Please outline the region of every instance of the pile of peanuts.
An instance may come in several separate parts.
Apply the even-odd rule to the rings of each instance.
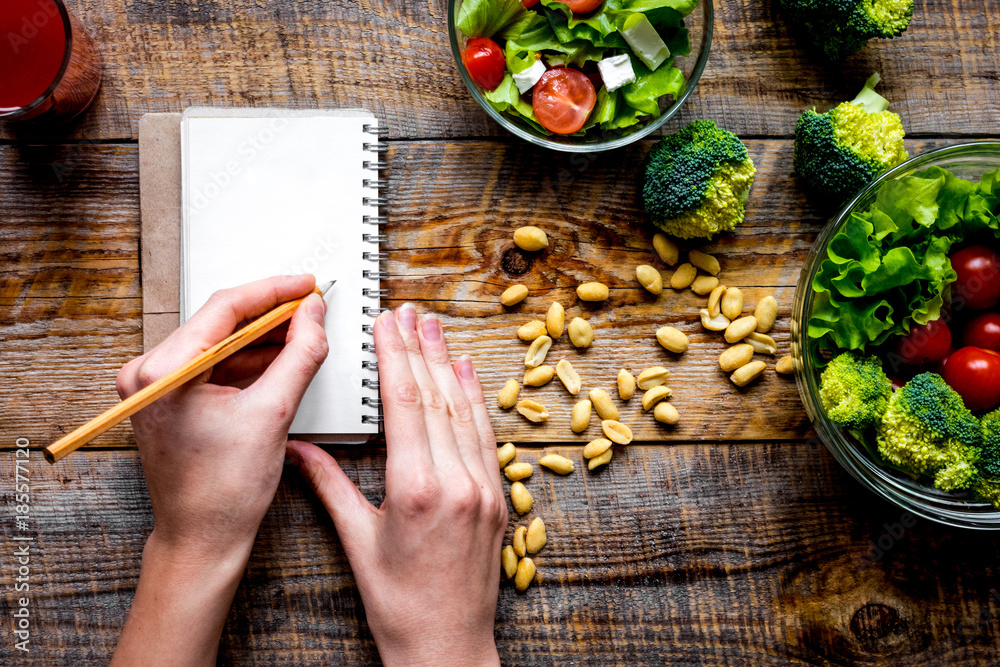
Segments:
[[[702,324],[706,330],[722,332],[726,342],[732,345],[719,356],[720,366],[734,384],[742,388],[761,376],[767,364],[753,358],[755,353],[774,355],[778,349],[774,339],[767,335],[777,316],[777,304],[773,296],[766,296],[756,306],[752,315],[743,315],[744,302],[741,290],[720,284],[720,264],[714,256],[692,249],[685,262],[677,266],[667,285],[676,290],[690,289],[698,295],[708,297],[707,308],[700,310]],[[553,366],[544,364],[554,343],[566,330],[573,347],[587,349],[595,339],[592,326],[584,319],[576,316],[566,327],[564,306],[553,301],[544,320],[533,320],[519,327],[516,334],[521,341],[530,343],[524,359],[526,370],[521,382],[509,378],[498,394],[498,406],[505,410],[513,408],[531,423],[545,423],[550,415],[542,404],[530,398],[519,399],[522,386],[541,387],[556,377],[570,394],[577,397],[584,383],[569,359],[561,359]],[[607,391],[596,387],[574,405],[571,414],[571,431],[581,433],[589,427],[594,410],[599,415],[604,436],[586,444],[582,453],[591,471],[612,461],[612,444],[629,445],[632,441],[632,429],[620,422],[618,410]],[[641,406],[659,422],[673,426],[681,421],[677,409],[667,400],[673,392],[666,384],[670,370],[658,365],[640,371],[638,378],[624,368],[616,376],[619,399],[629,401],[638,389],[644,392]],[[528,527],[518,526],[513,533],[512,544],[503,547],[501,561],[505,577],[514,579],[517,590],[524,592],[536,576],[536,566],[531,557],[547,543],[544,522],[537,516]],[[533,475],[531,463],[514,462],[517,452],[512,442],[497,449],[499,464],[510,483],[510,498],[515,511],[522,516],[532,510],[534,500],[522,481]],[[537,252],[549,246],[546,233],[538,227],[529,226],[516,229],[513,242],[524,251]],[[670,353],[683,354],[689,348],[688,336],[675,327],[662,326],[655,333],[658,343]],[[642,287],[656,296],[662,293],[665,285],[659,271],[651,265],[636,266],[636,278]],[[668,266],[676,266],[681,256],[678,248],[667,236],[657,233],[652,240],[656,255]],[[596,281],[579,284],[576,295],[583,301],[596,302],[608,300],[609,287]],[[547,454],[538,463],[563,476],[573,472],[575,463],[559,455]],[[508,308],[523,301],[530,291],[518,283],[504,290],[499,301]],[[776,363],[775,371],[787,375],[793,372],[792,358],[786,355]]]

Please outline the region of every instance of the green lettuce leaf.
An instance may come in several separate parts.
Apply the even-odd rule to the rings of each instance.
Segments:
[[[683,73],[677,68],[672,66],[672,59],[667,59],[655,71],[651,71],[640,61],[632,56],[631,63],[637,79],[633,83],[627,84],[620,89],[625,103],[643,113],[658,117],[660,113],[658,102],[659,98],[665,95],[670,95],[676,100],[683,90],[685,83]]]
[[[490,37],[499,32],[527,12],[521,0],[464,0],[461,5],[455,25],[469,39],[479,37]]]
[[[540,132],[547,133],[538,121],[531,104],[527,103],[521,96],[511,74],[507,73],[502,81],[494,91],[487,91],[483,93],[484,98],[496,109],[502,113],[508,113],[519,117]]]

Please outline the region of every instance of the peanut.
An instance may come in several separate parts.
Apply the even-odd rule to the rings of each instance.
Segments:
[[[528,478],[533,474],[533,467],[530,463],[524,462],[520,462],[518,463],[511,463],[503,469],[504,474],[509,481],[513,482]]]
[[[752,332],[743,340],[752,346],[755,352],[764,354],[773,355],[776,353],[777,349],[776,343],[773,338],[765,334],[757,332]]]
[[[789,375],[794,373],[794,361],[792,357],[787,355],[778,360],[775,366],[775,369],[778,374]]]
[[[743,295],[739,288],[732,287],[727,288],[721,299],[720,303],[721,313],[731,320],[734,320],[740,317],[743,307]]]
[[[519,515],[523,515],[531,511],[533,504],[533,498],[521,481],[516,481],[511,484],[510,491],[510,496],[512,504],[515,510]]]
[[[700,311],[701,321],[704,328],[710,331],[723,331],[729,326],[730,321],[726,316],[721,313],[717,313],[714,317],[710,315],[708,309],[701,309]]]
[[[612,442],[605,438],[598,438],[588,443],[584,448],[583,453],[584,458],[591,459],[596,457],[602,454],[612,446]]]
[[[644,391],[651,389],[656,386],[664,384],[668,378],[670,374],[669,370],[661,366],[654,366],[643,370],[639,375],[637,380],[638,388]]]
[[[594,337],[591,325],[584,318],[576,317],[570,323],[568,329],[568,333],[571,343],[578,348],[588,348],[592,343]]]
[[[520,385],[515,379],[509,379],[498,393],[498,406],[502,409],[510,409],[516,404],[520,390]]]
[[[655,421],[670,425],[676,425],[679,421],[679,416],[678,412],[674,406],[667,402],[660,402],[655,407],[653,413]]]
[[[613,403],[608,393],[604,389],[596,388],[589,391],[589,397],[595,410],[602,420],[612,419],[617,420],[619,415],[618,409]]]
[[[522,301],[528,296],[528,288],[522,284],[516,284],[506,289],[500,296],[500,302],[505,306],[513,306]]]
[[[574,395],[578,394],[582,386],[582,382],[579,375],[568,360],[563,359],[558,362],[555,369],[556,375],[570,394]]]
[[[590,400],[585,399],[577,402],[574,406],[571,413],[571,430],[575,433],[579,433],[584,431],[589,427],[591,416],[592,405]]]
[[[732,372],[750,362],[754,354],[754,350],[752,346],[748,344],[738,344],[729,348],[722,353],[719,358],[720,367],[725,372]]]
[[[605,285],[599,282],[588,282],[578,286],[577,290],[577,294],[580,299],[584,301],[594,302],[607,300],[609,296],[609,288]]]
[[[719,262],[716,257],[698,250],[691,250],[688,255],[688,260],[691,264],[712,276],[717,276],[721,270]]]
[[[517,566],[515,577],[515,587],[520,592],[525,592],[528,588],[535,577],[536,573],[536,567],[533,561],[530,557],[525,557],[520,560]]]
[[[621,369],[617,377],[617,381],[619,396],[623,401],[627,401],[632,398],[636,389],[636,379],[634,375],[625,369]]]
[[[518,557],[523,558],[526,554],[526,535],[527,529],[523,526],[518,526],[514,532],[512,540],[512,549]]]
[[[593,470],[610,462],[613,455],[613,450],[609,448],[601,454],[592,458],[588,462],[588,470]]]
[[[536,401],[529,399],[523,399],[517,403],[516,408],[519,413],[531,422],[538,423],[546,421],[549,415],[544,406]]]
[[[528,526],[526,537],[526,549],[528,554],[534,554],[541,550],[545,545],[547,540],[545,526],[541,517],[536,517]]]
[[[632,433],[629,427],[615,420],[605,419],[602,423],[602,429],[606,437],[615,443],[622,445],[628,445],[632,440]]]
[[[549,335],[552,339],[558,339],[562,334],[564,330],[565,318],[565,311],[562,305],[557,302],[553,302],[547,312],[545,325]]]
[[[670,279],[670,287],[674,289],[685,289],[691,286],[697,275],[697,269],[689,263],[684,263],[678,267]]]
[[[726,328],[724,336],[727,343],[736,343],[742,340],[751,334],[756,329],[756,319],[752,316],[746,316],[735,320]]]
[[[522,380],[525,386],[539,387],[544,385],[551,381],[555,374],[555,370],[552,366],[544,365],[529,369],[526,371]]]
[[[711,276],[698,276],[692,283],[691,288],[694,293],[702,296],[709,295],[719,284],[718,278]]]
[[[525,367],[532,368],[539,366],[543,363],[552,344],[552,338],[546,335],[542,335],[537,338],[531,343],[525,356]]]
[[[725,285],[718,285],[709,295],[707,310],[710,318],[716,318],[721,312],[721,308],[720,303],[722,295],[725,293],[726,289]]]
[[[502,550],[501,557],[502,567],[504,574],[507,579],[513,578],[516,572],[518,558],[511,545],[507,545]]]
[[[663,385],[659,385],[648,390],[645,393],[642,400],[642,406],[645,411],[649,411],[651,409],[657,404],[667,398],[672,394],[672,390]]]
[[[733,383],[739,387],[743,387],[759,377],[766,367],[766,364],[762,361],[751,361],[751,362],[739,368],[732,374],[730,378]]]
[[[545,334],[546,332],[546,327],[545,323],[539,320],[533,320],[523,325],[518,329],[517,334],[518,338],[523,341],[532,341]]]
[[[765,296],[757,305],[753,314],[757,319],[757,331],[761,333],[767,333],[773,326],[777,316],[777,303],[773,296]]]
[[[523,226],[514,231],[513,237],[514,243],[523,250],[531,252],[542,250],[549,245],[546,233],[541,229],[535,226]]]
[[[502,469],[516,457],[516,449],[513,443],[509,442],[507,443],[497,449],[499,466]]]
[[[663,290],[663,284],[661,275],[655,268],[649,265],[640,265],[636,267],[636,276],[642,287],[652,294],[657,295],[661,294]]]
[[[574,462],[558,454],[548,454],[539,459],[539,464],[559,474],[564,475],[571,473],[574,469]]]
[[[688,337],[682,332],[674,327],[665,326],[658,329],[656,333],[656,337],[659,344],[667,350],[673,353],[680,354],[684,352],[688,349],[689,343]]]
[[[656,253],[663,262],[670,266],[674,266],[677,262],[679,258],[679,250],[675,243],[662,233],[656,233],[653,237],[653,246]]]

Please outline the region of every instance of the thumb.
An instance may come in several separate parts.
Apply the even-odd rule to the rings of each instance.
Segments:
[[[310,294],[297,309],[291,319],[285,345],[281,352],[267,368],[258,380],[248,389],[259,402],[268,404],[290,424],[304,393],[326,358],[329,350],[324,324],[326,305],[320,295]]]
[[[333,457],[315,444],[290,439],[286,445],[286,459],[296,466],[302,476],[306,478],[315,493],[330,515],[343,542],[353,542],[360,538],[363,533],[368,532],[377,510],[362,494],[358,488],[347,476]]]

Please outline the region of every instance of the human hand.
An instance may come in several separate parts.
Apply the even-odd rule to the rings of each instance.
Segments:
[[[418,321],[414,307],[408,303],[394,313],[383,313],[375,322],[374,331],[378,358],[387,450],[385,499],[379,509],[372,506],[326,451],[308,443],[289,442],[290,457],[310,483],[332,517],[355,576],[370,627],[385,665],[499,665],[493,634],[500,573],[500,551],[507,515],[493,434],[479,381],[468,356],[451,365],[439,319],[427,315]]]

